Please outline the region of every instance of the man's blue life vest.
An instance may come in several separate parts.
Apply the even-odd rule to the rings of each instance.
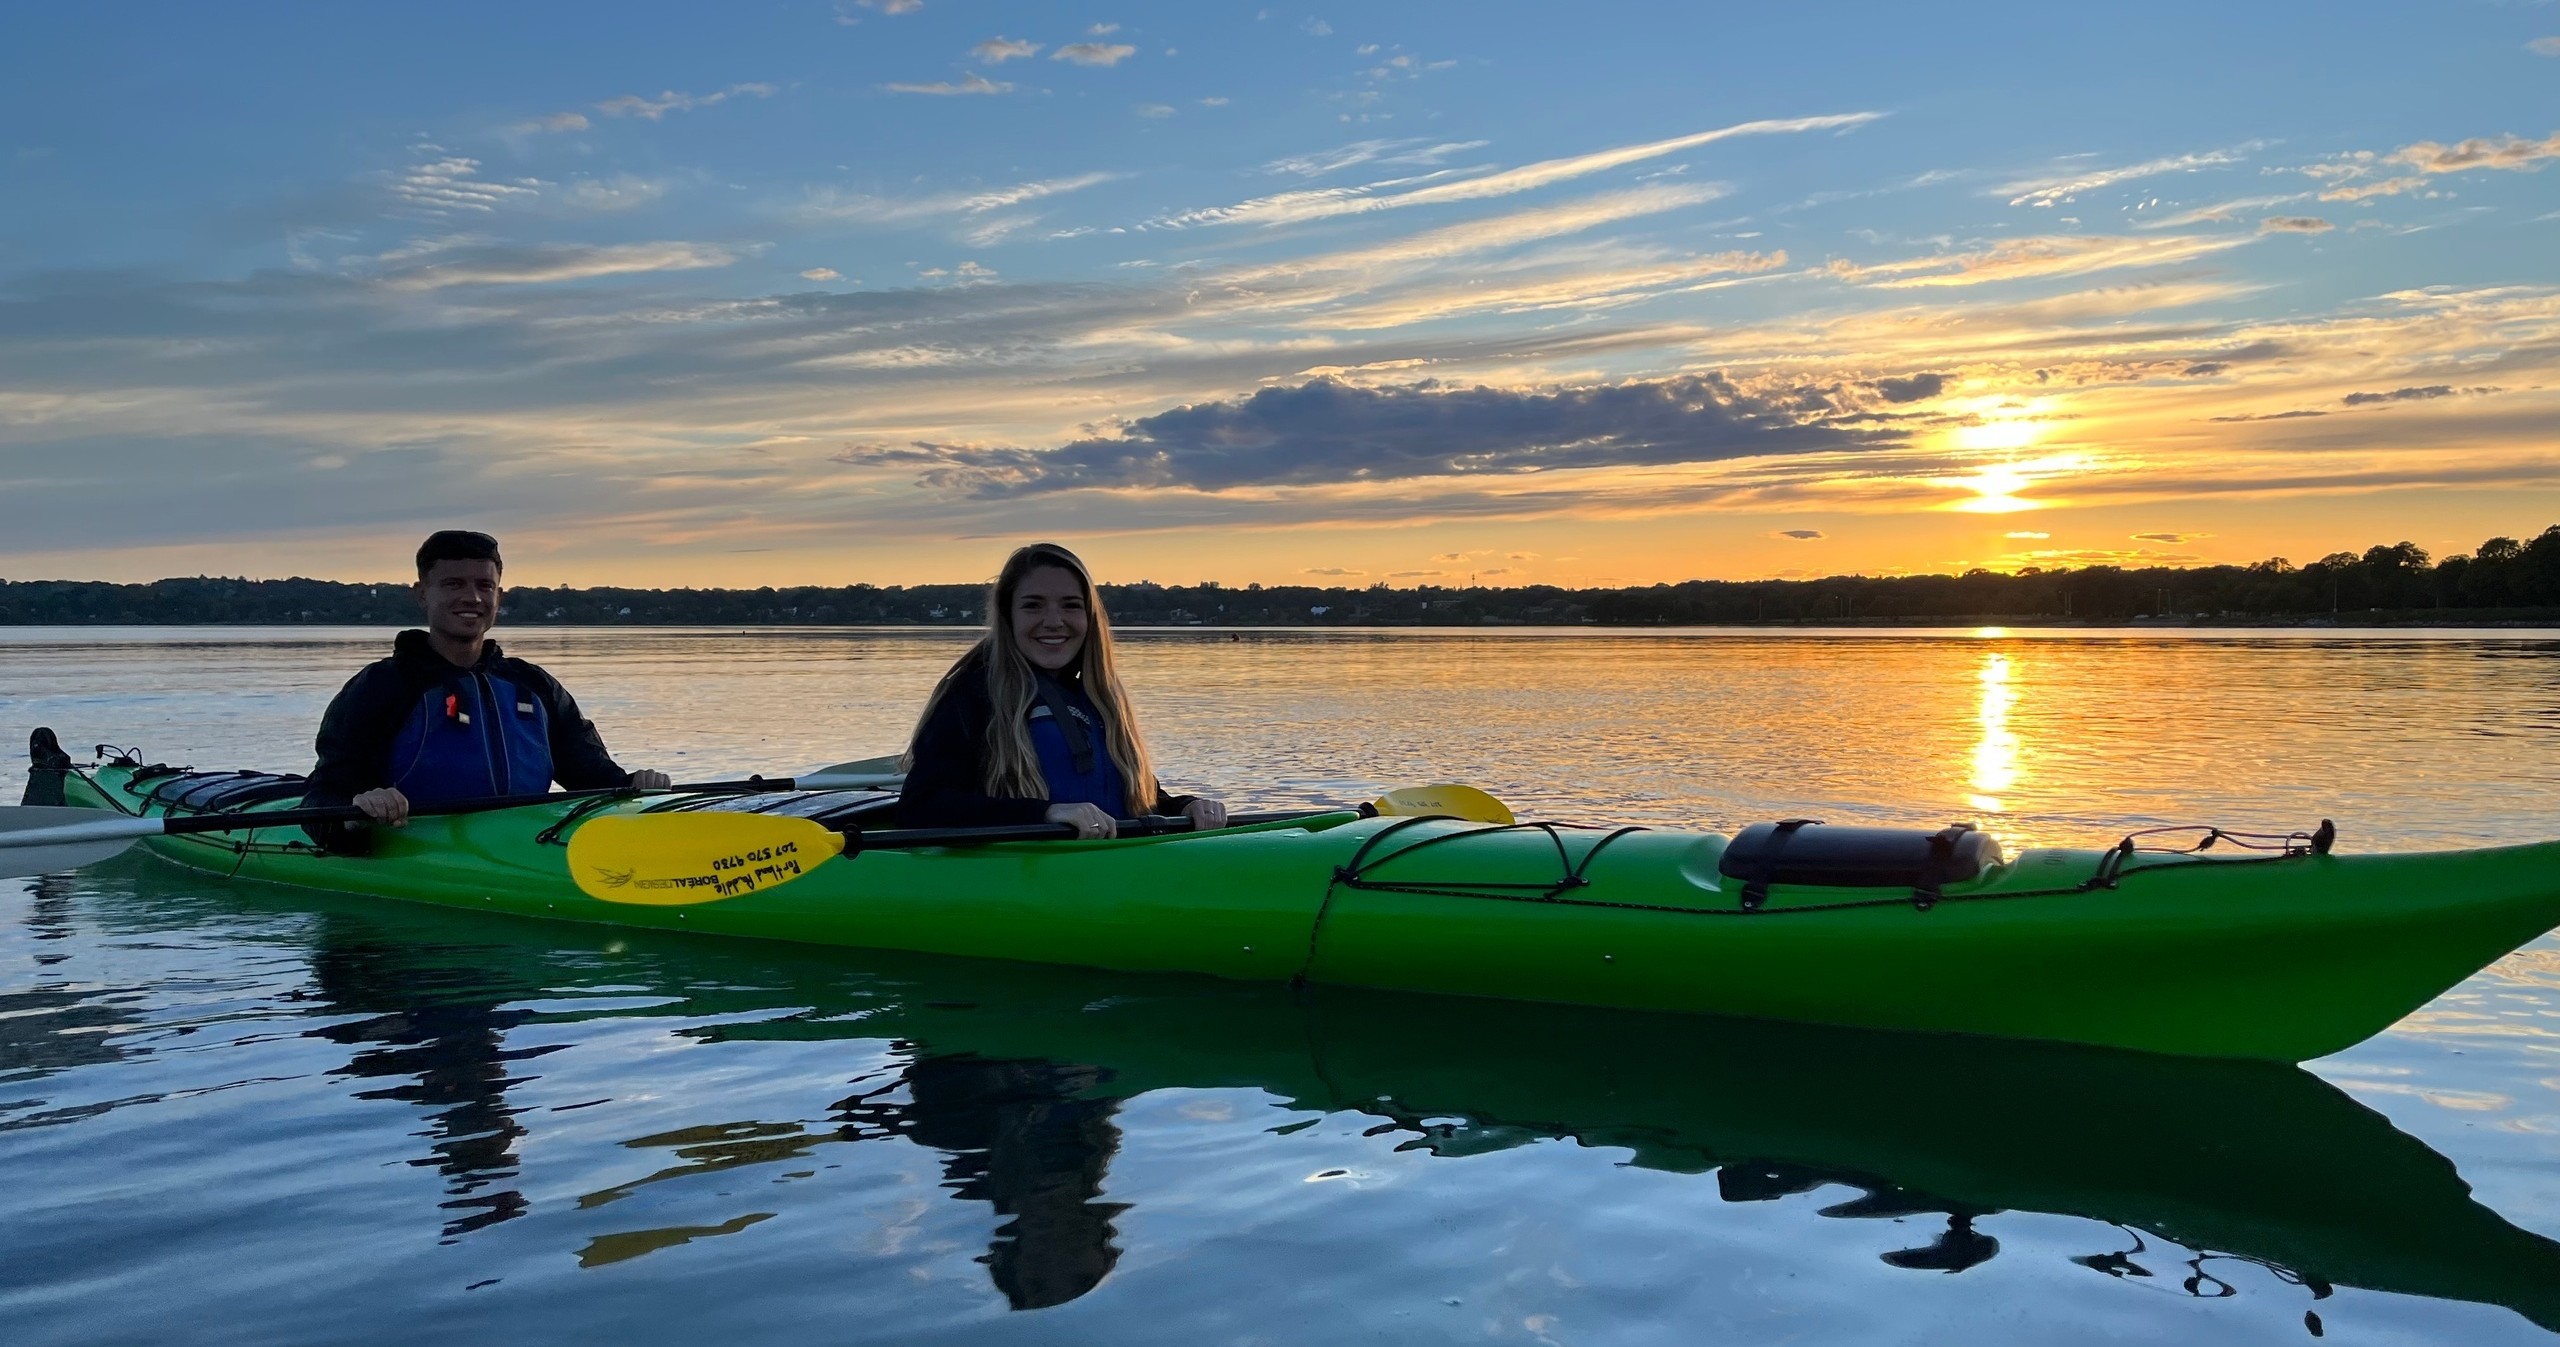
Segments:
[[[424,631],[401,632],[390,657],[370,664],[347,682],[325,713],[316,742],[317,760],[307,783],[306,805],[343,805],[365,791],[395,786],[415,808],[484,797],[543,793],[555,782],[569,789],[622,786],[630,781],[567,691],[536,664],[504,656],[494,641],[486,643],[472,668],[457,667],[435,653]],[[331,845],[347,840],[332,831]]]
[[[547,791],[554,780],[548,709],[541,689],[521,685],[501,672],[474,670],[458,674],[423,690],[393,739],[389,756],[391,782],[415,807],[472,798]]]

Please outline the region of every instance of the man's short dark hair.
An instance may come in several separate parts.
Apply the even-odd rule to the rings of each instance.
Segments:
[[[419,548],[416,557],[419,579],[423,581],[437,562],[450,560],[489,561],[502,572],[503,564],[496,539],[485,533],[463,530],[440,530],[430,535]]]

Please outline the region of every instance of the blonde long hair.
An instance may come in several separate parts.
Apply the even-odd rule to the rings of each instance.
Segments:
[[[1085,563],[1062,545],[1043,541],[1016,548],[986,592],[987,632],[941,678],[927,702],[918,730],[964,678],[983,675],[992,705],[982,789],[989,795],[1047,799],[1050,791],[1029,732],[1029,714],[1037,699],[1037,670],[1013,639],[1011,611],[1022,580],[1035,568],[1058,567],[1075,577],[1088,614],[1088,629],[1075,666],[1084,691],[1102,720],[1107,750],[1125,785],[1129,817],[1148,813],[1156,804],[1157,786],[1152,761],[1116,667],[1109,619]],[[913,739],[901,766],[913,768]]]

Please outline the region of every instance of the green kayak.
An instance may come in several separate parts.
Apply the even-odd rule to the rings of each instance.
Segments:
[[[893,799],[874,793],[593,797],[411,822],[363,859],[320,854],[297,828],[155,837],[147,845],[176,863],[220,875],[521,916],[812,943],[1148,971],[2094,1044],[2182,1055],[2299,1061],[2341,1050],[2373,1034],[2560,921],[2560,843],[2440,853],[2334,855],[2327,830],[2277,840],[2273,851],[2234,853],[2247,838],[2204,832],[2214,850],[2165,850],[2170,838],[2138,835],[2101,849],[2031,849],[2006,858],[1981,835],[1760,824],[1739,834],[1367,817],[1348,811],[1211,832],[1104,840],[863,851],[816,864],[803,878],[722,900],[667,906],[598,901],[571,881],[566,842],[597,817],[711,810],[795,815],[849,830],[885,822]],[[289,807],[299,781],[264,774],[180,772],[122,761],[68,774],[64,802],[137,816]]]

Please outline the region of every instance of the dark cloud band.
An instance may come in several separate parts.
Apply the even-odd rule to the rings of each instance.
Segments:
[[[1658,465],[1901,445],[1906,437],[1872,407],[1935,396],[1944,380],[1933,373],[1864,383],[1772,389],[1744,389],[1719,372],[1552,392],[1431,383],[1367,388],[1323,377],[1295,387],[1267,388],[1245,398],[1179,407],[1131,422],[1123,434],[1076,440],[1051,449],[918,444],[864,451],[868,461],[919,465],[925,483],[985,498],[1085,488],[1184,488],[1208,491],[1598,467]]]

